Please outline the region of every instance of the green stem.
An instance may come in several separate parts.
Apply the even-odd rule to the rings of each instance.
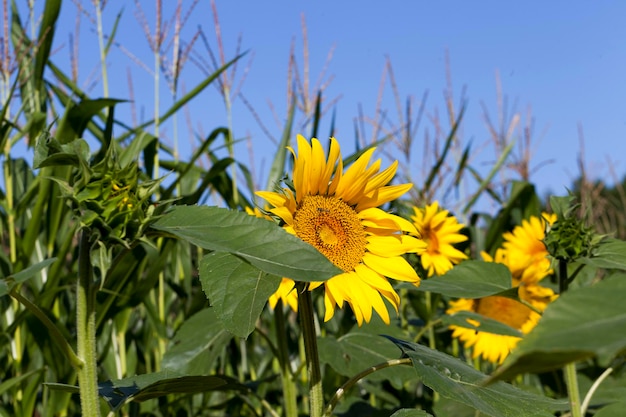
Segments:
[[[583,417],[582,412],[580,394],[578,384],[575,361],[564,366],[564,372],[570,406],[572,417]],[[569,283],[568,279],[567,260],[560,258],[558,262],[559,293],[562,295],[568,288]]]
[[[305,354],[307,365],[307,371],[309,382],[310,412],[310,417],[321,417],[324,408],[319,355],[317,347],[317,337],[315,329],[313,305],[310,291],[303,285],[297,285],[298,292],[299,314],[303,339],[305,348]]]
[[[329,402],[324,413],[323,417],[331,417],[334,409],[345,393],[353,387],[359,381],[365,377],[377,371],[394,366],[403,365],[411,365],[412,363],[411,359],[407,358],[397,359],[387,361],[377,365],[375,365],[361,372],[350,379],[339,388]]]
[[[278,354],[278,360],[280,365],[281,379],[283,390],[283,394],[286,417],[298,417],[297,396],[297,390],[293,378],[293,374],[289,360],[289,353],[287,339],[287,328],[285,324],[285,320],[282,300],[279,300],[274,309]]]
[[[102,76],[103,88],[103,93],[105,98],[108,98],[109,94],[108,87],[108,75],[106,65],[106,52],[104,44],[104,38],[102,22],[102,3],[100,0],[96,0],[95,4],[97,25],[98,40],[99,44],[100,54],[100,60]],[[108,113],[108,108],[106,110]]]
[[[82,415],[87,416],[100,417],[100,411],[98,393],[96,343],[95,296],[95,288],[93,278],[93,273],[90,258],[90,233],[88,229],[83,229],[81,233],[79,248],[78,273],[76,302],[77,316],[77,356],[83,361],[83,366],[78,369],[78,377]]]
[[[602,382],[612,373],[614,369],[613,367],[609,367],[602,373],[592,385],[586,395],[583,401],[581,408],[581,415],[585,415],[593,395],[596,391]]]
[[[577,378],[576,370],[576,366],[574,362],[573,362],[566,365],[564,369],[565,376],[569,400],[571,412],[572,417],[583,417],[582,413],[580,396]]]
[[[428,317],[428,323],[430,323],[434,314],[433,307],[433,294],[428,290],[425,294],[426,300],[426,305]],[[434,327],[433,325],[428,325],[429,342],[429,346],[432,350],[436,350],[436,343]],[[437,391],[433,391],[433,403],[437,403],[439,400],[439,394]]]

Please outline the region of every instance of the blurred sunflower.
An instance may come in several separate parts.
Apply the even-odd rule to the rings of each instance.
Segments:
[[[407,220],[384,211],[378,207],[401,196],[411,188],[412,184],[388,185],[397,170],[397,161],[381,172],[381,159],[369,164],[375,148],[367,149],[344,173],[339,144],[334,138],[330,138],[330,147],[327,159],[319,141],[313,138],[310,144],[302,135],[297,136],[298,153],[288,147],[294,157],[292,178],[293,189],[287,188],[279,192],[261,191],[256,194],[271,204],[270,212],[280,218],[286,231],[299,237],[316,248],[344,272],[324,282],[310,283],[309,289],[324,286],[325,322],[333,317],[336,306],[342,309],[344,302],[349,303],[359,325],[370,320],[374,309],[387,324],[390,320],[388,311],[383,299],[388,300],[397,311],[399,304],[399,297],[388,281],[387,277],[419,285],[420,279],[415,271],[403,257],[404,253],[421,253],[426,247],[424,242],[409,234],[418,234],[414,226]]]
[[[498,296],[490,296],[478,299],[461,299],[451,302],[446,314],[453,314],[460,311],[471,311],[505,324],[519,331],[523,335],[529,333],[536,325],[540,318],[540,314],[520,302],[510,298]],[[484,359],[493,363],[501,364],[522,337],[511,336],[480,331],[475,329],[456,326],[449,326],[453,332],[452,336],[461,340],[466,348],[473,348],[472,358],[480,356]],[[541,312],[556,297],[550,289],[534,285],[532,289],[520,286],[519,297],[530,304]]]
[[[418,232],[422,239],[426,242],[427,248],[421,255],[421,261],[422,265],[427,271],[429,277],[436,275],[442,275],[462,260],[467,259],[467,255],[455,248],[453,245],[467,240],[468,237],[458,232],[465,226],[459,223],[454,216],[450,216],[448,211],[440,208],[436,200],[434,203],[423,208],[414,207],[414,216],[411,217]]]
[[[512,231],[503,234],[504,241],[502,248],[505,253],[506,263],[511,271],[513,276],[528,284],[536,283],[553,272],[550,267],[550,261],[548,258],[548,252],[544,242],[546,227],[556,221],[556,214],[551,214],[543,213],[541,217],[533,216],[527,220],[523,220],[521,225],[516,226]]]
[[[554,222],[554,216],[544,214],[542,219],[535,217],[523,221],[521,226],[516,226],[513,231],[503,234],[505,241],[502,248],[498,248],[493,257],[483,251],[482,255],[485,261],[504,264],[512,273],[512,287],[517,287],[519,298],[534,308],[535,310],[518,301],[506,297],[492,296],[479,299],[462,299],[451,301],[446,314],[451,314],[461,311],[471,311],[505,324],[525,335],[535,327],[541,316],[538,312],[543,312],[549,303],[558,297],[551,289],[538,285],[539,281],[551,272],[546,248],[542,241],[546,224]],[[454,337],[459,338],[467,348],[473,347],[473,358],[480,356],[493,363],[502,363],[521,338],[513,336],[490,333],[457,326],[450,326]]]
[[[278,300],[282,300],[283,304],[288,305],[292,308],[293,311],[297,312],[298,310],[297,292],[295,288],[295,283],[293,280],[283,277],[276,292],[269,297],[268,301],[272,310],[276,307]],[[273,222],[273,219],[265,214],[256,207],[253,209],[246,206],[245,210],[247,214],[260,218],[264,218]]]

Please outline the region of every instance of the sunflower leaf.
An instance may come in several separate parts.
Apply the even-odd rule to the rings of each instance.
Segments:
[[[415,343],[408,342],[389,337],[411,360],[413,366],[424,384],[443,396],[471,407],[483,414],[495,417],[550,417],[554,415],[553,411],[568,408],[567,402],[555,400],[537,395],[523,390],[501,381],[489,386],[482,385],[487,376],[458,359],[446,354]]]
[[[529,334],[525,336],[502,366],[490,377],[490,382],[510,378],[521,373],[542,372],[560,368],[571,362],[597,357],[602,365],[606,365],[616,355],[626,351],[626,333],[619,330],[626,329],[626,311],[623,306],[623,295],[626,290],[626,280],[624,274],[617,274],[591,287],[571,289],[549,305],[538,324]]]
[[[398,337],[405,337],[400,329],[383,323],[379,318],[373,318],[372,322],[364,324],[359,328],[355,328],[346,334],[337,338],[328,336],[318,338],[318,344],[321,362],[330,366],[340,375],[350,377],[368,368],[398,357],[399,352],[396,346],[384,337],[380,337],[383,333],[387,334],[391,332]],[[388,381],[395,387],[401,388],[406,381],[416,378],[414,370],[407,366],[395,367],[379,370],[368,376],[369,381]]]
[[[280,283],[281,278],[263,272],[239,258],[230,254],[221,252],[214,252],[204,256],[200,263],[200,279],[202,287],[210,302],[217,318],[222,324],[226,330],[239,337],[247,337],[254,329],[257,321],[270,295],[276,291]]]
[[[233,254],[266,273],[301,281],[323,281],[343,272],[312,246],[289,234],[272,222],[239,212],[222,208],[203,206],[177,206],[157,221],[152,227],[176,236],[205,249]]]
[[[497,294],[511,289],[512,284],[510,271],[504,265],[496,263],[473,260],[466,260],[457,265],[445,274],[437,277],[422,281],[419,287],[405,287],[423,291],[427,291],[453,297],[475,299]]]
[[[468,311],[460,311],[451,315],[445,315],[441,317],[442,321],[444,325],[453,325],[465,328],[473,329],[477,331],[509,336],[522,337],[523,335],[520,331],[497,320],[484,316],[480,314]],[[476,320],[477,324],[471,322]]]
[[[161,366],[165,369],[174,369],[183,374],[201,374],[206,375],[212,372],[222,350],[233,338],[232,334],[226,330],[217,318],[213,308],[205,308],[184,321],[172,339],[163,357]]]

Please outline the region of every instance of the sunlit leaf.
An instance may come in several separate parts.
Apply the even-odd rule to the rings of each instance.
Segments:
[[[606,364],[616,355],[626,350],[626,326],[626,309],[624,309],[623,300],[626,289],[626,281],[617,276],[590,287],[571,289],[549,305],[538,324],[529,334],[525,336],[505,362],[494,374],[490,380],[509,379],[520,373],[534,372],[542,372],[563,367],[565,364],[597,356],[602,364]]]
[[[221,208],[204,206],[178,206],[166,214],[152,226],[156,229],[169,233],[205,249],[230,253],[238,256],[257,268],[267,273],[300,281],[323,281],[342,272],[312,246],[289,234],[272,222],[240,212]]]
[[[274,293],[279,285],[281,278],[263,272],[235,256],[221,252],[213,252],[203,257],[200,263],[200,279],[203,288],[215,312],[223,327],[233,334],[240,337],[246,337],[254,330],[256,322],[262,311],[270,295]]]
[[[511,275],[509,270],[504,265],[496,263],[473,260],[467,260],[459,264],[442,276],[436,277],[422,281],[419,287],[413,287],[414,289],[422,291],[428,291],[452,297],[465,298],[480,298],[500,293],[511,289]]]
[[[390,338],[411,359],[413,366],[423,383],[442,396],[467,405],[483,414],[494,417],[553,417],[553,411],[568,408],[567,403],[540,396],[520,389],[501,381],[488,386],[482,385],[487,376],[458,359],[444,353],[418,344]]]
[[[523,335],[520,331],[509,326],[501,322],[474,312],[466,311],[460,311],[451,315],[445,315],[441,317],[443,324],[448,326],[451,325],[472,329],[483,332],[518,337],[522,337]],[[477,325],[473,324],[473,320],[479,323]]]

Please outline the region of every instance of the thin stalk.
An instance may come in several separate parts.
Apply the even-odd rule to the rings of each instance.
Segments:
[[[232,124],[232,104],[230,98],[230,92],[229,88],[225,84],[223,93],[227,112],[228,125],[227,148],[228,146],[229,157],[235,159],[234,150],[233,126]],[[233,201],[236,206],[238,203],[237,173],[236,169],[237,164],[232,164],[232,185]]]
[[[328,404],[322,417],[331,417],[334,409],[338,403],[343,397],[345,393],[353,387],[359,381],[369,375],[377,371],[395,366],[404,365],[412,365],[411,359],[407,358],[397,359],[387,361],[377,365],[375,365],[361,372],[354,376],[341,386],[335,393]]]
[[[105,98],[109,97],[108,82],[108,75],[106,67],[106,52],[104,44],[104,38],[102,22],[102,4],[101,0],[96,0],[95,6],[96,12],[97,26],[98,38],[100,53],[100,58],[102,77],[103,89],[103,93]],[[108,113],[108,108],[106,110]]]
[[[154,85],[154,93],[155,97],[154,104],[154,134],[156,138],[156,148],[154,157],[153,162],[153,179],[157,179],[159,176],[159,130],[160,126],[159,103],[159,97],[160,93],[159,86],[160,78],[159,73],[160,57],[160,53],[157,45],[154,52],[155,58]],[[161,36],[158,32],[155,36]]]
[[[309,393],[310,417],[321,417],[323,412],[324,406],[319,356],[317,345],[317,337],[315,329],[313,304],[310,291],[303,286],[299,285],[298,290],[299,315],[301,323],[301,329],[304,343],[307,366],[307,373],[309,381]]]
[[[428,322],[430,323],[433,316],[432,294],[429,290],[425,293],[426,301],[426,305],[428,316]],[[432,326],[428,326],[429,343],[429,347],[434,350],[436,350],[436,342],[435,337],[434,326],[430,325]],[[437,391],[433,391],[433,403],[437,403],[439,400],[439,394]]]
[[[90,260],[90,233],[88,229],[83,229],[81,233],[79,248],[78,273],[76,302],[77,316],[77,355],[84,364],[77,370],[82,414],[86,416],[101,417],[98,394],[96,344],[96,333],[95,288],[92,268]]]
[[[293,379],[293,375],[289,360],[289,353],[287,341],[287,328],[285,324],[285,320],[282,300],[278,300],[278,302],[274,309],[274,314],[275,318],[278,353],[278,360],[280,365],[281,379],[283,390],[283,397],[286,417],[298,417],[297,398],[297,390]]]
[[[583,417],[581,406],[581,402],[577,378],[576,367],[575,363],[571,362],[565,366],[564,371],[568,394],[571,412],[572,417]]]
[[[564,372],[570,406],[572,417],[583,417],[578,383],[575,362],[571,362],[564,366]],[[558,265],[559,291],[561,295],[567,290],[569,281],[568,280],[567,261],[562,258],[558,260]]]
[[[613,372],[614,368],[609,367],[596,379],[585,396],[581,408],[581,415],[585,415],[593,395],[602,382]]]

